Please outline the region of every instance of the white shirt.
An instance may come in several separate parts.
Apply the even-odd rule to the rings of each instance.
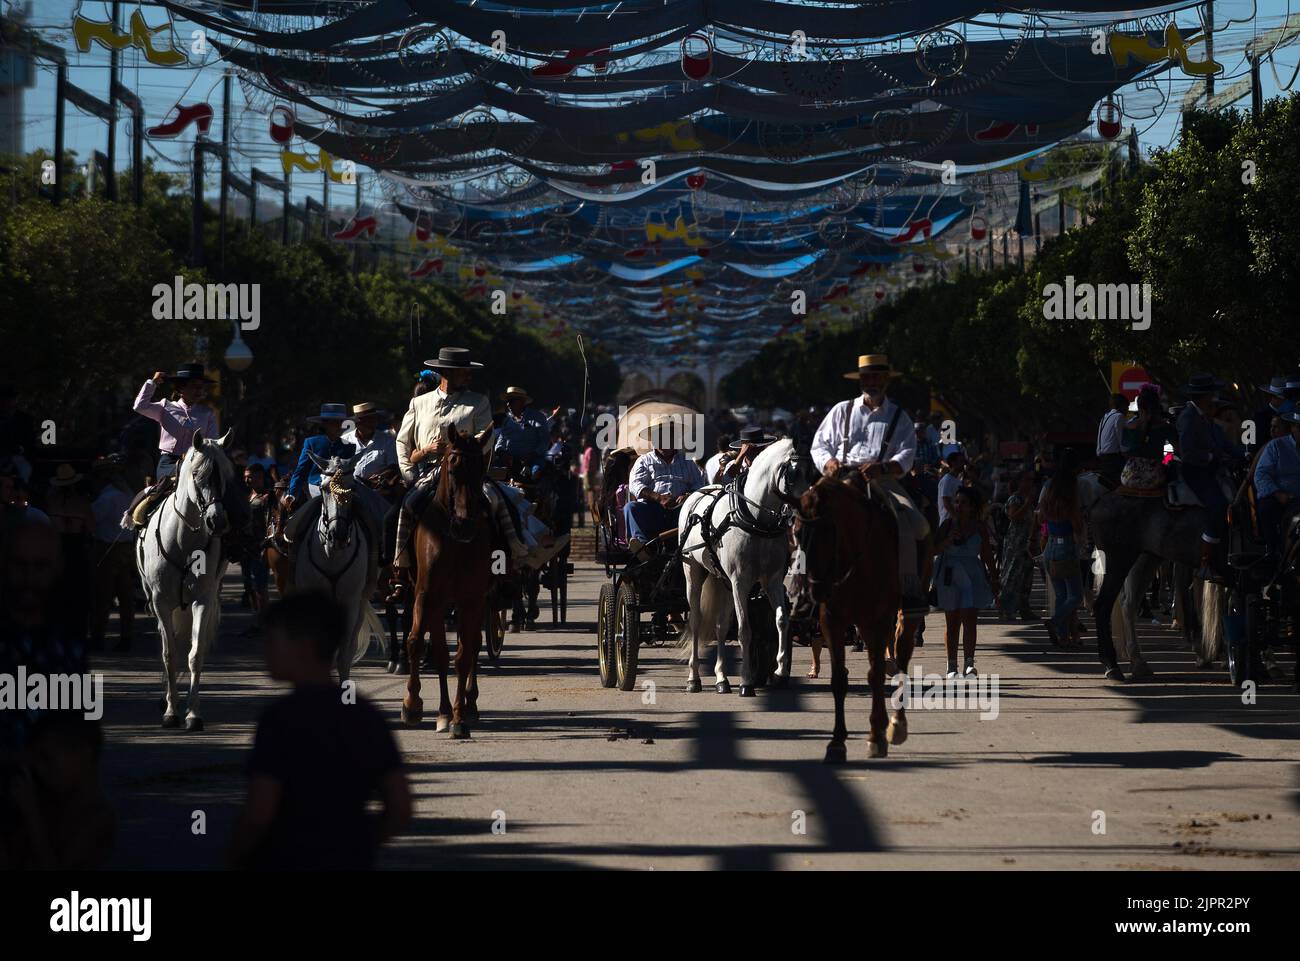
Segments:
[[[875,411],[866,406],[864,396],[836,404],[826,416],[816,432],[811,449],[813,459],[819,471],[823,470],[826,462],[833,458],[839,460],[842,466],[856,466],[875,463],[897,463],[903,475],[909,472],[915,458],[916,448],[915,427],[909,415],[887,397]],[[881,451],[883,439],[896,410],[900,412],[887,450]],[[843,445],[846,414],[849,414],[848,444]],[[847,447],[847,453],[842,453],[842,446]]]
[[[95,540],[103,543],[110,544],[120,541],[130,542],[134,540],[135,532],[126,530],[121,527],[121,519],[133,500],[133,495],[115,484],[110,483],[104,487],[92,504],[92,511],[95,523],[93,535]]]
[[[1124,418],[1121,412],[1112,409],[1105,414],[1101,420],[1097,441],[1096,452],[1098,456],[1121,452],[1121,429]]]
[[[368,442],[362,442],[354,429],[341,435],[341,440],[354,446],[356,452],[353,469],[354,478],[364,480],[379,473],[386,467],[398,465],[395,435],[390,430],[375,431]]]
[[[455,391],[450,397],[439,388],[412,399],[396,436],[396,447],[399,467],[404,478],[410,480],[416,475],[409,458],[410,453],[419,448],[426,447],[443,434],[446,425],[453,424],[463,433],[467,432],[476,435],[492,426],[492,411],[490,402],[485,395],[468,390]]]
[[[672,461],[664,461],[654,449],[640,456],[633,466],[629,480],[629,495],[636,500],[646,488],[652,488],[655,493],[676,496],[697,490],[706,485],[699,467],[682,451],[677,451]]]
[[[950,516],[945,503],[945,498],[953,498],[962,484],[957,474],[949,472],[940,479],[938,487],[938,512],[940,525]]]

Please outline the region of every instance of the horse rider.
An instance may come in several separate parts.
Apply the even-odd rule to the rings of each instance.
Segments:
[[[398,470],[398,464],[395,435],[391,429],[378,430],[378,425],[381,418],[388,415],[375,404],[367,401],[354,405],[351,410],[355,425],[351,430],[344,431],[341,436],[342,441],[352,445],[356,452],[353,467],[353,475],[357,480],[369,481],[387,469]]]
[[[740,431],[737,439],[728,444],[728,450],[734,452],[717,472],[718,482],[724,484],[733,479],[742,478],[762,450],[776,442],[777,438],[773,435],[769,434],[761,427],[748,427]]]
[[[1284,544],[1286,526],[1290,517],[1300,511],[1300,411],[1293,409],[1279,415],[1289,429],[1288,434],[1270,440],[1265,446],[1255,467],[1254,477],[1260,533],[1272,552],[1279,553]]]
[[[1201,567],[1196,576],[1204,580],[1225,583],[1220,544],[1225,533],[1228,501],[1220,486],[1218,477],[1220,468],[1236,459],[1236,453],[1213,418],[1215,394],[1227,385],[1209,373],[1196,373],[1181,390],[1189,400],[1177,418],[1178,446],[1181,476],[1206,510],[1206,522],[1202,537]]]
[[[283,527],[283,540],[291,548],[307,536],[316,524],[320,511],[321,473],[316,461],[326,462],[331,458],[350,460],[356,455],[356,447],[342,437],[345,422],[349,417],[347,405],[339,403],[323,403],[318,414],[308,418],[308,422],[318,424],[321,432],[308,437],[304,440],[297,464],[289,479],[288,495],[282,499],[283,508],[293,512]],[[363,485],[353,487],[358,509],[354,515],[365,531],[368,545],[368,582],[372,581],[378,570],[378,558],[382,546],[385,506],[377,494]]]
[[[522,387],[509,386],[504,395],[507,410],[500,424],[494,450],[494,457],[510,458],[506,464],[515,471],[516,476],[542,462],[550,445],[550,430],[547,418],[532,405],[532,399]]]
[[[169,376],[159,369],[141,387],[133,404],[134,412],[160,424],[159,452],[154,484],[138,494],[123,519],[123,526],[129,529],[143,526],[154,507],[171,491],[180,462],[192,446],[194,434],[201,429],[205,437],[215,440],[220,437],[217,413],[205,403],[209,385],[216,382],[207,377],[202,362],[179,365],[176,374]],[[235,485],[228,485],[223,500],[234,531],[247,520],[247,504]],[[173,385],[175,397],[155,400],[158,390],[165,385]]]
[[[1287,396],[1287,386],[1290,381],[1295,381],[1300,388],[1300,374],[1290,378],[1282,375],[1271,377],[1269,384],[1260,388],[1262,392],[1268,395],[1268,402],[1253,414],[1256,436],[1255,449],[1262,449],[1270,441],[1269,430],[1272,419],[1297,409],[1295,402]]]
[[[902,375],[891,367],[887,354],[859,355],[857,371],[844,374],[845,378],[858,380],[862,392],[859,398],[839,402],[830,410],[816,432],[811,449],[814,463],[825,476],[833,477],[844,467],[856,468],[866,480],[875,480],[894,499],[899,526],[899,565],[903,614],[908,618],[921,616],[928,611],[927,599],[921,585],[917,560],[917,544],[928,536],[930,529],[925,517],[910,499],[899,479],[911,469],[915,455],[916,441],[914,424],[903,408],[886,397],[886,387],[890,379]]]
[[[654,418],[641,434],[650,440],[652,448],[635,461],[629,476],[628,493],[629,497],[624,509],[629,548],[633,554],[638,554],[647,543],[660,534],[675,527],[680,509],[689,494],[705,486],[704,476],[695,462],[687,457],[679,438],[683,431],[678,416],[662,415]]]
[[[408,571],[411,561],[407,546],[410,534],[436,488],[438,469],[447,447],[445,430],[449,425],[464,433],[476,435],[493,427],[493,414],[488,396],[469,389],[474,371],[483,368],[466,348],[442,347],[436,359],[425,361],[425,367],[438,373],[440,380],[436,388],[412,398],[396,436],[399,471],[410,488],[398,513],[393,562],[393,590],[387,601],[395,603],[402,599],[411,585]],[[529,553],[503,496],[492,482],[485,480],[484,488],[498,531],[505,539],[515,560],[520,562]]]

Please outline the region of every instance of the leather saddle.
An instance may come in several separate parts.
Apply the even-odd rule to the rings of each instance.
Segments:
[[[1192,489],[1180,475],[1174,477],[1165,486],[1165,506],[1172,510],[1182,510],[1194,507],[1205,507]],[[1216,478],[1225,499],[1231,504],[1236,492],[1233,483],[1228,474],[1221,472]]]

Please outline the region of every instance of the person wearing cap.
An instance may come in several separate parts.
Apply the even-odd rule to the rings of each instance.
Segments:
[[[844,375],[846,379],[858,381],[862,392],[859,397],[837,403],[828,413],[816,432],[811,449],[813,460],[824,476],[833,477],[843,468],[855,468],[868,480],[876,480],[894,499],[900,526],[899,547],[900,581],[902,585],[904,615],[912,619],[928,611],[928,604],[921,586],[916,545],[930,534],[929,523],[909,497],[899,479],[911,469],[916,451],[915,426],[903,408],[886,397],[886,388],[891,378],[902,375],[891,367],[888,357],[883,354],[859,355],[857,370]]]
[[[1121,432],[1126,419],[1129,403],[1127,397],[1121,393],[1113,393],[1111,397],[1111,407],[1103,416],[1100,421],[1096,446],[1096,453],[1099,463],[1099,475],[1106,483],[1109,488],[1118,487],[1125,460],[1125,456],[1121,448]]]
[[[358,480],[365,481],[379,474],[387,468],[397,469],[396,437],[390,429],[379,430],[378,425],[381,417],[387,414],[372,402],[364,402],[351,407],[356,426],[340,435],[343,441],[352,445],[356,452],[352,475]]]
[[[220,436],[217,413],[205,403],[208,386],[215,382],[206,376],[203,363],[181,364],[175,375],[169,377],[162,371],[157,371],[141,386],[133,405],[134,412],[160,423],[159,456],[154,479],[159,480],[174,475],[181,460],[191,447],[195,431],[202,430],[205,437],[216,438]],[[164,384],[174,384],[176,395],[174,399],[156,400],[155,395]]]
[[[544,459],[550,444],[551,428],[546,417],[532,406],[532,399],[522,387],[509,386],[504,395],[507,408],[506,414],[501,423],[494,450],[498,456],[509,457],[509,466],[530,468]]]
[[[1289,429],[1288,434],[1270,440],[1265,446],[1256,463],[1253,475],[1260,533],[1272,551],[1278,552],[1282,545],[1287,520],[1300,509],[1300,411],[1292,410],[1279,416]]]
[[[1295,379],[1300,387],[1300,377],[1292,378],[1282,375],[1271,377],[1269,384],[1260,388],[1261,392],[1269,396],[1266,404],[1254,413],[1253,418],[1257,439],[1254,448],[1262,450],[1270,441],[1269,432],[1272,419],[1296,409],[1295,402],[1287,397],[1287,385],[1289,380]]]
[[[629,475],[628,500],[623,509],[630,550],[635,554],[659,534],[676,526],[680,508],[689,494],[706,486],[700,467],[682,451],[679,436],[681,427],[674,415],[659,415],[641,433],[651,441],[652,448],[636,460]]]
[[[729,443],[729,450],[735,452],[733,457],[722,466],[718,472],[718,483],[725,483],[731,479],[739,477],[749,468],[759,453],[777,440],[776,436],[767,433],[762,427],[750,427],[741,430],[737,439]]]
[[[1213,417],[1216,392],[1227,386],[1209,373],[1196,373],[1181,390],[1189,400],[1176,420],[1181,475],[1203,505],[1206,515],[1205,528],[1203,532],[1201,566],[1196,575],[1202,579],[1217,582],[1225,582],[1219,546],[1226,529],[1226,513],[1228,502],[1218,482],[1218,474],[1221,466],[1234,459],[1235,454]]]
[[[116,597],[119,613],[119,642],[113,651],[124,652],[129,650],[133,636],[135,567],[134,549],[135,533],[121,528],[120,519],[133,500],[133,493],[125,479],[125,454],[113,454],[93,464],[93,473],[105,482],[91,506],[94,518],[92,557],[94,568],[91,625],[91,650],[102,650],[112,602]]]
[[[308,498],[313,498],[319,495],[320,472],[311,455],[325,461],[331,457],[350,458],[355,454],[355,447],[342,439],[344,421],[348,419],[347,405],[336,403],[323,403],[319,414],[309,417],[308,421],[319,425],[321,433],[310,436],[304,442],[295,468],[290,479],[290,492],[285,505],[291,509]]]

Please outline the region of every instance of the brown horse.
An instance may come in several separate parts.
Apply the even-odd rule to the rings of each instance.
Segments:
[[[804,582],[819,610],[822,636],[831,649],[831,685],[835,703],[835,724],[825,757],[827,763],[845,762],[847,729],[843,710],[849,682],[844,650],[849,627],[855,627],[869,654],[869,681],[872,697],[868,743],[871,757],[886,757],[888,743],[901,744],[907,737],[906,715],[901,706],[886,728],[885,662],[887,645],[893,640],[901,599],[897,544],[898,528],[887,494],[856,475],[845,480],[822,478],[802,496],[793,529],[805,569]],[[897,641],[897,660],[904,672],[912,654],[914,631],[903,631]]]
[[[273,576],[280,597],[285,597],[292,588],[292,563],[288,554],[275,545],[282,545],[281,537],[284,525],[291,514],[284,506],[281,491],[273,491],[270,496],[270,502],[268,508],[268,533],[270,540],[264,550],[264,558],[269,570]]]
[[[444,433],[447,446],[436,491],[419,519],[412,538],[415,562],[414,614],[406,642],[410,672],[401,714],[404,724],[417,725],[423,717],[420,678],[424,631],[429,630],[440,687],[437,731],[450,730],[453,738],[469,737],[468,722],[478,720],[477,660],[491,575],[492,536],[489,505],[482,491],[486,465],[486,445],[491,441],[491,427],[478,435],[462,434],[450,424]],[[449,712],[447,678],[449,663],[445,618],[448,605],[454,606],[458,618],[457,689],[453,710]]]

